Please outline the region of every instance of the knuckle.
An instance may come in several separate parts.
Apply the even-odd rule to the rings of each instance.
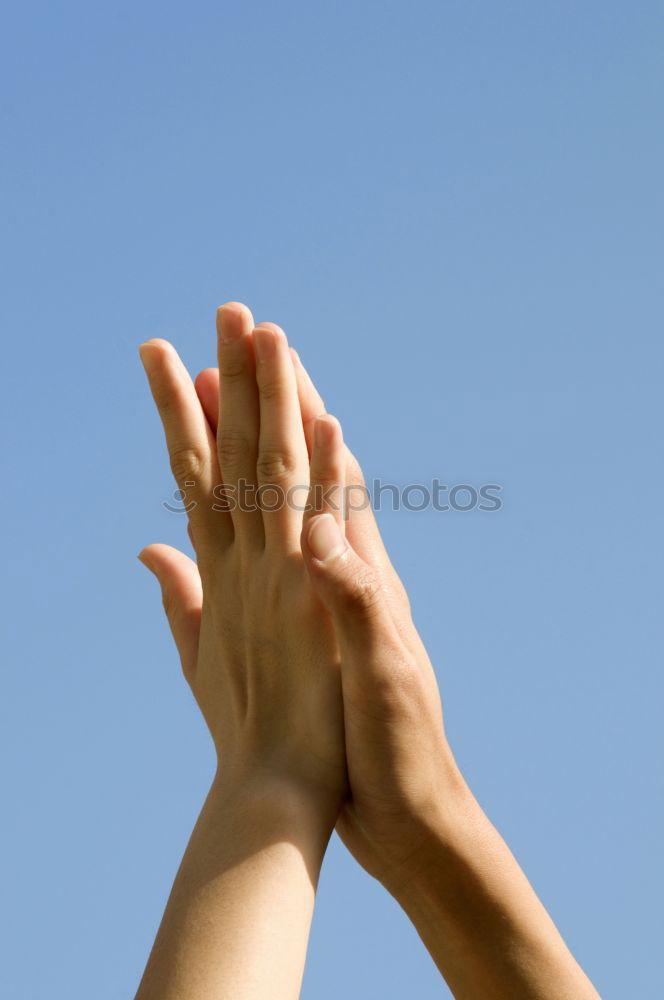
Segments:
[[[170,451],[170,467],[177,482],[182,483],[190,480],[197,482],[205,465],[205,457],[201,449],[194,446],[177,446]]]
[[[259,484],[266,484],[270,483],[279,484],[289,479],[295,471],[296,464],[293,456],[286,451],[264,450],[259,453],[256,465],[257,476]]]
[[[240,357],[222,356],[220,375],[222,382],[228,384],[234,383],[243,378],[247,373],[247,368],[244,359]]]
[[[386,677],[386,682],[392,690],[396,692],[402,701],[414,701],[418,700],[422,690],[421,673],[417,666],[411,657],[398,656],[393,659]]]
[[[382,590],[374,573],[367,569],[362,569],[354,574],[349,581],[345,591],[345,601],[348,610],[354,613],[358,613],[365,617],[376,617],[382,602]]]
[[[372,695],[374,702],[383,712],[420,717],[424,704],[422,679],[420,671],[410,657],[396,656],[372,678]]]
[[[262,377],[259,382],[259,392],[262,399],[267,402],[279,399],[284,397],[287,391],[288,387],[283,377],[277,376]]]
[[[368,668],[351,676],[346,682],[349,698],[355,706],[374,718],[411,720],[415,723],[425,717],[427,710],[426,690],[420,670],[414,660],[403,651],[391,644],[382,650],[379,657],[369,657]]]
[[[250,442],[246,435],[241,432],[235,431],[229,428],[223,428],[218,443],[218,451],[219,461],[222,469],[226,469],[236,467],[246,455],[250,453]]]

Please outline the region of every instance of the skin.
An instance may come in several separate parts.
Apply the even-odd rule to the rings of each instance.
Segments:
[[[411,619],[407,597],[385,551],[370,506],[344,517],[337,503],[345,486],[361,487],[361,470],[344,444],[339,422],[327,415],[320,396],[280,327],[255,323],[247,307],[231,302],[218,310],[219,370],[206,369],[193,384],[172,347],[162,340],[143,344],[141,355],[164,427],[174,476],[191,501],[190,530],[197,562],[165,545],[149,545],[139,556],[160,581],[166,612],[187,679],[210,730],[218,758],[217,774],[179,870],[137,998],[282,998],[298,997],[317,878],[333,826],[360,864],[392,893],[408,914],[458,1000],[597,998],[597,993],[572,956],[510,852],[480,808],[459,771],[445,735],[441,705],[433,668]],[[213,510],[215,484],[276,484],[283,489],[310,484],[296,498],[303,511],[286,504],[278,510]]]

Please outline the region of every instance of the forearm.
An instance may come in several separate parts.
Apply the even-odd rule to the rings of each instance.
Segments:
[[[317,879],[334,820],[327,806],[319,806],[295,788],[263,784],[250,790],[240,787],[226,788],[217,780],[212,788],[194,830],[175,881],[136,1000],[227,1000],[292,1000],[299,995]]]
[[[468,790],[455,792],[455,801],[447,805],[444,815],[423,822],[422,849],[406,878],[404,871],[388,887],[408,914],[457,1000],[597,1000],[598,994],[576,962],[509,849]]]

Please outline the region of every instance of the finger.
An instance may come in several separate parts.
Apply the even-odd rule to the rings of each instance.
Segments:
[[[137,557],[156,577],[161,587],[163,604],[172,634],[180,656],[184,675],[191,682],[196,668],[203,594],[200,576],[196,564],[185,554],[170,546],[162,544],[154,544],[144,548]]]
[[[207,368],[200,372],[194,381],[196,392],[213,435],[216,437],[218,427],[219,407],[219,368]]]
[[[290,350],[295,372],[302,422],[309,455],[313,452],[313,434],[314,424],[317,418],[325,414],[326,410],[324,402],[302,362],[299,355],[295,349],[291,347]]]
[[[230,302],[219,308],[217,314],[219,369],[219,420],[217,430],[217,447],[222,479],[225,487],[229,487],[235,500],[231,514],[236,538],[242,543],[263,543],[263,526],[259,510],[249,510],[255,489],[260,417],[255,361],[252,340],[253,318],[248,308],[240,303]]]
[[[166,341],[157,339],[144,343],[140,348],[140,354],[165,433],[172,472],[187,504],[190,520],[200,529],[197,533],[201,543],[205,547],[228,537],[231,527],[229,517],[212,510],[212,490],[219,475],[215,444],[188,372],[173,347]]]
[[[313,447],[310,464],[310,483],[307,507],[303,517],[305,523],[318,514],[327,512],[332,514],[342,531],[345,532],[344,515],[344,492],[346,459],[341,428],[337,419],[327,414],[316,419],[314,426]]]
[[[307,496],[309,476],[308,460],[293,366],[284,332],[277,325],[267,323],[256,326],[253,333],[260,407],[260,423],[259,446],[256,469],[266,543],[278,545],[292,551],[299,550],[303,507]]]
[[[347,682],[359,689],[372,674],[377,677],[383,669],[388,669],[394,657],[401,657],[405,650],[401,642],[380,577],[350,546],[334,517],[329,513],[322,513],[309,520],[302,534],[302,550],[312,583],[319,597],[332,617],[340,647],[342,666],[342,680],[345,694]]]
[[[345,494],[346,533],[350,542],[361,557],[378,571],[387,582],[395,602],[409,606],[407,595],[399,576],[393,566],[383,541],[375,516],[370,496],[360,464],[350,450],[346,447]]]
[[[363,559],[388,576],[400,596],[405,593],[386,552],[374,514],[369,495],[360,465],[346,446],[345,495],[347,499],[346,522],[346,533],[352,546]],[[296,351],[291,347],[291,354],[295,371],[303,425],[310,455],[312,453],[314,426],[318,417],[325,413],[325,406],[322,398]]]

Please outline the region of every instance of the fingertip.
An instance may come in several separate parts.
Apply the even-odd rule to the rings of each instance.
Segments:
[[[155,571],[147,553],[147,550],[144,548],[138,553],[137,558],[150,572],[154,573]]]
[[[168,341],[162,338],[151,338],[141,344],[139,348],[139,351],[146,348],[149,349],[174,350],[173,345]]]
[[[216,313],[218,319],[221,316],[231,316],[242,319],[250,319],[253,327],[253,317],[248,307],[243,303],[238,301],[230,300],[218,306]]]
[[[216,317],[216,326],[218,335],[222,343],[240,339],[244,334],[251,332],[254,322],[252,314],[248,307],[241,302],[230,301],[217,308]]]
[[[266,330],[271,331],[275,335],[285,337],[285,330],[277,324],[267,321],[263,321],[255,324],[254,331],[259,330]]]
[[[282,344],[287,346],[287,338],[282,328],[273,323],[265,322],[256,325],[253,330],[253,339],[256,357],[259,362],[264,362],[272,360],[282,348]]]
[[[144,367],[148,373],[154,366],[159,359],[164,357],[170,353],[175,353],[175,349],[171,343],[161,338],[152,338],[140,344],[138,349],[140,358]]]
[[[314,423],[314,440],[317,447],[328,449],[332,448],[343,443],[343,435],[341,425],[337,418],[330,414],[326,413],[317,417]]]
[[[218,384],[218,368],[209,367],[200,371],[195,378],[194,383],[197,389],[210,387],[209,386]]]
[[[189,571],[196,567],[195,562],[185,553],[169,544],[157,542],[145,546],[139,553],[137,558],[157,576],[165,578],[175,570],[185,569]]]

